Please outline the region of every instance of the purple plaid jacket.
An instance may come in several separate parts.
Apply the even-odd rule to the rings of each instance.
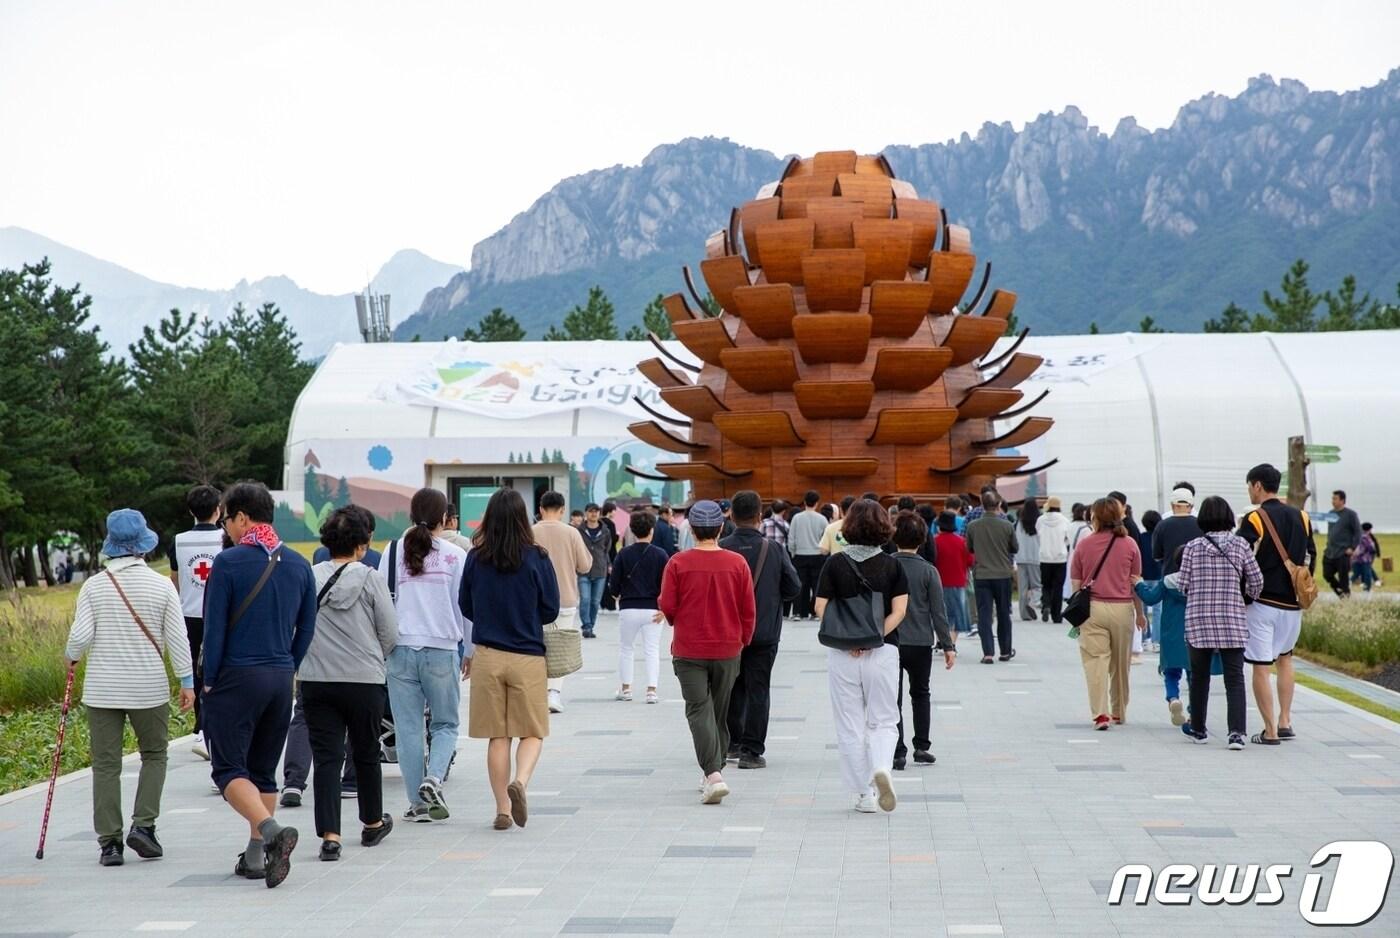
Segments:
[[[1245,645],[1248,635],[1245,603],[1241,593],[1241,577],[1245,579],[1245,589],[1252,600],[1258,596],[1263,586],[1263,576],[1251,549],[1243,539],[1229,532],[1214,532],[1191,541],[1185,546],[1178,581],[1179,589],[1187,595],[1186,638],[1189,645],[1199,648],[1239,648]]]

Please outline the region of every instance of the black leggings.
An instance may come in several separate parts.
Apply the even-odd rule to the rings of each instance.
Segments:
[[[1192,729],[1198,735],[1206,733],[1206,721],[1211,679],[1211,662],[1213,654],[1218,651],[1221,657],[1227,702],[1227,724],[1229,733],[1245,734],[1246,730],[1246,704],[1243,648],[1199,648],[1188,645],[1191,675],[1189,690]]]
[[[318,836],[341,833],[341,783],[347,733],[356,772],[359,816],[362,823],[371,824],[381,820],[383,811],[382,782],[378,740],[386,693],[383,685],[343,682],[302,681],[300,686],[313,760],[313,786],[315,821]]]

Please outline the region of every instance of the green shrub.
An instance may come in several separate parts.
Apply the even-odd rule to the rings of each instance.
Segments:
[[[40,707],[61,701],[66,677],[62,658],[69,624],[39,605],[23,601],[9,603],[0,615],[0,659],[4,664],[0,671],[0,712],[21,708]],[[74,688],[80,686],[81,664]]]
[[[1302,650],[1326,654],[1336,658],[1374,668],[1400,660],[1400,603],[1384,601],[1353,601],[1321,603],[1305,613],[1298,645]]]

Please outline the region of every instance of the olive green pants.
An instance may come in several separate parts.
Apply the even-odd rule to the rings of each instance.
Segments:
[[[93,823],[100,843],[122,842],[123,820],[121,788],[123,737],[125,723],[129,720],[137,739],[141,762],[132,817],[133,826],[154,827],[160,810],[160,802],[167,769],[169,713],[169,704],[163,704],[147,709],[115,709],[87,707],[91,743],[93,790]]]
[[[722,771],[725,765],[729,738],[727,719],[731,691],[739,673],[740,656],[725,659],[703,659],[673,658],[673,669],[679,682],[698,764],[705,775]]]

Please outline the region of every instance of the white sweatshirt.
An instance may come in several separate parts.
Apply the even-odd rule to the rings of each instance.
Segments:
[[[404,544],[401,538],[382,553],[379,570],[388,582],[392,582],[398,621],[398,646],[457,650],[459,643],[464,643],[467,657],[472,657],[471,624],[460,612],[459,594],[467,552],[441,538],[433,537],[433,548],[424,560],[423,574],[411,576],[405,563]],[[393,581],[389,579],[391,553],[395,554],[396,568]]]
[[[1036,527],[1039,538],[1039,561],[1043,563],[1067,563],[1069,551],[1070,521],[1062,512],[1055,511],[1045,513],[1039,516]]]

